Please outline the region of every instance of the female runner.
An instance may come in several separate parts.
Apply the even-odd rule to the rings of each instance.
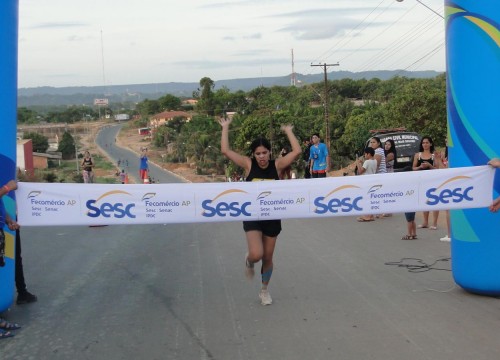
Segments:
[[[269,141],[263,138],[259,138],[253,141],[250,146],[252,157],[244,156],[230,149],[228,136],[229,126],[233,119],[220,119],[219,122],[222,128],[221,141],[221,153],[238,166],[244,169],[246,181],[279,180],[278,174],[291,164],[301,154],[301,148],[299,143],[293,132],[293,127],[290,125],[282,125],[281,129],[287,136],[292,149],[288,154],[275,160],[271,160],[271,147]],[[248,248],[248,252],[245,259],[246,271],[247,277],[251,279],[254,275],[254,264],[262,260],[261,272],[262,280],[262,287],[259,295],[262,305],[268,305],[272,304],[272,299],[268,290],[268,286],[273,270],[273,256],[277,237],[281,231],[281,220],[268,220],[264,221],[244,221],[243,226],[246,236]]]

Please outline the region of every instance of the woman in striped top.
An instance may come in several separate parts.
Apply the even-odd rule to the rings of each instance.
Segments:
[[[373,137],[370,139],[369,146],[371,147],[375,150],[375,154],[374,158],[377,162],[377,174],[381,173],[385,173],[387,172],[386,165],[386,161],[384,149],[382,145],[381,141],[379,137]]]

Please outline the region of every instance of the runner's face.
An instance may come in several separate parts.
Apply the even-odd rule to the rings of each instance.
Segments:
[[[260,168],[267,168],[270,158],[270,151],[266,148],[263,146],[258,146],[255,150],[254,152],[254,156]]]

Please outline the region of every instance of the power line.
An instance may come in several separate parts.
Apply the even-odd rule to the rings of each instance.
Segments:
[[[373,37],[371,38],[361,46],[344,57],[339,61],[342,61],[346,59],[367,45],[373,43],[373,41],[379,37],[387,31],[394,25],[396,24],[403,18],[411,11],[411,8],[400,17],[390,25],[377,34]]]
[[[385,0],[382,0],[367,16],[352,29],[346,34],[346,38],[348,36],[360,26],[369,18],[372,13],[376,11]],[[336,44],[312,61],[310,62],[312,63],[317,62],[324,56],[329,53],[334,49],[338,47],[339,44],[343,41],[345,41],[345,37],[344,39],[340,39]]]
[[[363,70],[370,66],[371,64],[375,62],[379,64],[391,58],[394,54],[398,53],[403,49],[414,42],[414,40],[420,37],[431,29],[431,27],[439,20],[435,19],[427,19],[424,23],[420,23],[414,26],[405,33],[391,43],[381,51],[373,56],[358,68]]]
[[[380,12],[368,23],[356,34],[353,35],[357,35],[362,33],[362,32],[368,28],[368,26],[369,26],[374,23],[374,21],[380,17],[382,15],[394,4],[392,3],[391,3],[387,6]],[[334,54],[334,52],[331,53],[331,54],[327,56],[327,58]],[[389,26],[391,26],[395,23],[393,22],[394,23]],[[379,5],[380,6],[381,2]]]

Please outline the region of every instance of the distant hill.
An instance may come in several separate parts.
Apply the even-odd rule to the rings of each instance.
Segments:
[[[18,89],[18,106],[57,105],[69,105],[77,104],[93,105],[94,98],[108,98],[110,102],[137,102],[147,99],[156,99],[166,94],[170,94],[180,97],[191,97],[193,92],[199,87],[199,83],[195,82],[189,83],[172,82],[168,83],[146,84],[114,85],[105,86],[69,87],[50,87],[22,88]],[[382,80],[387,80],[396,76],[412,78],[432,78],[438,76],[441,72],[431,71],[417,71],[411,72],[400,70],[393,71],[370,71],[354,73],[346,71],[335,71],[328,74],[328,80],[337,80],[347,78],[355,80],[378,78]],[[275,86],[289,86],[291,76],[287,76],[222,80],[215,81],[215,89],[226,87],[232,91],[249,91],[260,86],[268,87]],[[319,73],[311,75],[295,74],[299,84],[309,84],[323,81],[323,74]]]

